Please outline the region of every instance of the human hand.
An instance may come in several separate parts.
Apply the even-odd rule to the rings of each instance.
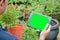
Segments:
[[[40,39],[38,40],[45,40],[45,39],[48,35],[49,34],[51,29],[51,25],[47,24],[43,31],[42,31],[40,35]]]

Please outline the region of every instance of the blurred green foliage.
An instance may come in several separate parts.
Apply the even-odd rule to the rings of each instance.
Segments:
[[[55,9],[57,11],[55,12],[60,12],[60,7],[59,9],[60,6],[57,6],[60,4],[60,0],[8,0],[9,3],[18,2],[20,2],[24,4],[25,6],[27,2],[28,4],[28,10],[27,8],[28,12],[36,11],[40,13],[52,14],[50,13],[54,12]],[[21,3],[18,8],[20,8],[22,7],[20,7]],[[57,9],[57,7],[58,7],[58,8]]]
[[[25,6],[28,2],[28,9],[27,7],[28,12],[36,11],[40,13],[45,13],[49,15],[50,14],[55,11],[53,10],[56,10],[56,12],[60,12],[60,11],[57,10],[60,10],[59,6],[60,8],[59,4],[60,6],[60,0],[20,0],[20,2],[22,2]],[[20,7],[21,8],[19,5],[18,9]],[[58,7],[58,8],[57,9],[57,7]]]
[[[25,26],[24,27],[23,32],[23,36],[21,40],[38,40],[38,38],[36,30],[32,28]]]
[[[9,5],[8,5],[5,12],[1,15],[0,16],[0,20],[2,23],[2,25],[6,25],[6,26],[10,27],[15,24],[18,19],[18,16],[20,12],[16,10],[16,8],[11,4]]]

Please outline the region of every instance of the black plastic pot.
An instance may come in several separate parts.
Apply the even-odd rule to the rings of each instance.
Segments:
[[[51,31],[49,35],[47,36],[46,40],[56,40],[57,38],[57,36],[59,32],[59,22],[57,20],[53,19],[52,19],[50,24],[52,25]]]
[[[50,24],[52,25],[51,32],[50,33],[46,38],[46,40],[56,40],[57,38],[57,36],[59,32],[59,22],[57,20],[53,19],[52,19]],[[42,32],[38,32],[38,37],[39,35],[39,34]]]

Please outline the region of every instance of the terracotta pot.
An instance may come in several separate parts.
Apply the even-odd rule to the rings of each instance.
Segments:
[[[13,27],[9,28],[8,27],[8,31],[12,34],[18,38],[18,40],[20,40],[22,38],[22,34],[23,26],[22,24],[18,24]]]

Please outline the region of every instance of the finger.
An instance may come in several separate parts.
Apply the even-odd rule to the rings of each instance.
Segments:
[[[48,23],[44,29],[44,30],[48,30],[47,29],[49,25]]]
[[[51,28],[51,25],[49,25],[49,26],[46,31],[46,32],[50,32]]]

